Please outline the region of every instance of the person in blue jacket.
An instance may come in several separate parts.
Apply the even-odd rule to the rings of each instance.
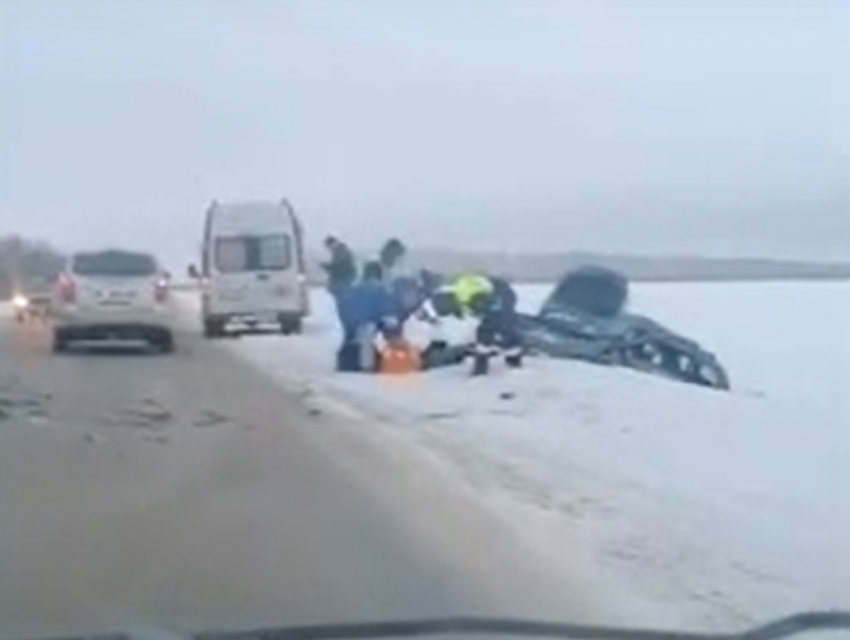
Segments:
[[[379,333],[390,334],[399,328],[397,305],[393,295],[384,281],[381,265],[376,261],[364,265],[362,278],[351,285],[339,291],[336,296],[338,317],[342,328],[342,342],[337,355],[337,369],[343,371],[376,372],[378,355],[375,342]]]
[[[396,307],[396,316],[403,325],[411,316],[413,316],[427,298],[427,295],[419,279],[413,276],[400,276],[391,280],[387,283]]]

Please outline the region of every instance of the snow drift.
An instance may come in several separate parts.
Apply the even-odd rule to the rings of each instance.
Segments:
[[[267,336],[224,343],[226,347],[289,385],[300,387],[325,408],[334,406],[369,429],[403,436],[452,470],[458,481],[470,486],[538,552],[546,553],[553,567],[607,594],[614,608],[639,624],[677,624],[724,629],[804,609],[850,605],[850,500],[843,481],[850,458],[847,403],[827,407],[817,398],[752,390],[725,394],[620,370],[579,363],[529,359],[526,369],[473,380],[461,368],[396,379],[331,373],[336,338],[330,304],[318,294],[315,317],[304,337]],[[787,297],[774,296],[774,302],[751,308],[748,331],[737,316],[736,339],[749,342],[751,353],[766,354],[751,345],[775,337],[760,330],[778,309],[794,308]],[[686,294],[688,309],[711,336],[711,313],[722,328],[725,317],[717,290],[699,304]],[[845,368],[821,375],[824,383],[850,383]],[[726,286],[727,307],[741,309],[737,299],[754,299]],[[819,309],[801,322],[846,320]],[[832,362],[850,362],[845,344]],[[528,304],[539,303],[540,291],[526,291]],[[771,370],[770,358],[760,361],[763,370]]]

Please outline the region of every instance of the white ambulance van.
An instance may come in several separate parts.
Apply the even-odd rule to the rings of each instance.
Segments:
[[[303,230],[297,215],[287,200],[274,202],[212,202],[206,213],[203,238],[199,273],[201,285],[201,310],[204,335],[213,338],[230,334],[258,331],[271,324],[285,334],[301,333],[303,320],[309,313],[309,294],[306,279]]]

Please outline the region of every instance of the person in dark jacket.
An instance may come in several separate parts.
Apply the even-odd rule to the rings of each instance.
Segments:
[[[384,244],[379,253],[379,261],[388,280],[393,280],[396,276],[404,274],[397,273],[398,268],[405,257],[407,253],[407,248],[398,238],[391,238]]]
[[[330,253],[330,260],[322,264],[328,278],[328,289],[335,297],[340,290],[352,285],[357,277],[357,267],[355,257],[348,245],[333,236],[328,236],[325,241],[325,245]]]
[[[373,372],[377,370],[377,349],[375,343],[378,333],[391,334],[399,327],[396,302],[383,279],[382,267],[377,261],[367,263],[364,267],[362,279],[340,290],[337,295],[337,311],[342,330],[342,343],[337,354],[337,369],[345,371]]]
[[[419,272],[418,279],[424,295],[426,298],[437,291],[444,283],[444,277],[440,274],[434,271],[427,269],[421,269]]]
[[[476,340],[473,349],[473,375],[486,375],[489,371],[489,362],[492,357],[501,353],[510,368],[520,368],[522,364],[523,349],[516,307],[518,302],[518,297],[514,288],[505,278],[490,276],[491,289],[478,295],[470,303],[473,313],[480,318],[476,333]]]

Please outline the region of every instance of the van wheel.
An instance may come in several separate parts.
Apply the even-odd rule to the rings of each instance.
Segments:
[[[224,323],[218,320],[210,319],[205,319],[203,323],[203,333],[205,338],[219,338],[224,336]]]
[[[291,318],[287,319],[281,320],[280,325],[280,330],[282,334],[286,335],[301,334],[303,329],[303,324],[301,318]]]

